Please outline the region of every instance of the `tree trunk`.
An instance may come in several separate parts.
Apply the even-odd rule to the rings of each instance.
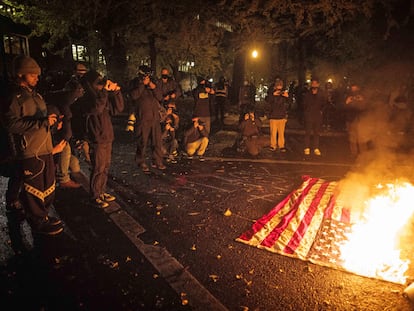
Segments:
[[[298,55],[298,68],[297,66],[298,72],[297,71],[298,77],[298,83],[299,87],[301,87],[305,84],[306,80],[306,61],[305,63],[306,55],[306,48],[304,43],[302,39],[300,38],[299,38],[297,47]]]
[[[244,49],[240,50],[235,53],[234,64],[232,81],[230,97],[230,102],[234,105],[238,104],[239,98],[239,90],[242,85],[245,78],[245,68],[246,56],[246,52]]]
[[[109,47],[109,51],[110,51],[106,57],[107,61],[108,78],[118,83],[122,83],[128,81],[127,72],[127,67],[126,50],[124,45],[118,36],[116,36],[113,41],[113,45]]]
[[[155,43],[155,35],[151,35],[148,37],[149,45],[149,51],[151,63],[150,66],[155,76],[156,73],[157,63],[157,53]]]

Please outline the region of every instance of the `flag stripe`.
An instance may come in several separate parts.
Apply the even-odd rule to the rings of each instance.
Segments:
[[[283,215],[283,216],[280,220],[280,222],[275,225],[271,231],[262,242],[260,246],[266,247],[270,247],[275,244],[276,241],[288,226],[290,222],[295,216],[298,209],[301,204],[305,199],[312,188],[318,181],[315,177],[308,180],[307,184],[303,190],[299,192],[299,196],[291,196],[297,198],[293,201],[289,208],[287,213]],[[297,194],[298,192],[294,193]]]
[[[296,249],[299,245],[304,237],[309,227],[314,220],[314,216],[323,197],[330,183],[326,182],[320,186],[314,199],[307,210],[303,219],[299,225],[292,238],[286,246],[284,252],[288,254],[293,254]],[[321,221],[316,225],[319,227]]]
[[[272,218],[280,212],[284,207],[289,206],[287,203],[293,200],[294,195],[301,191],[306,187],[309,182],[310,182],[311,178],[304,177],[305,181],[299,189],[293,191],[278,204],[268,213],[254,223],[251,229],[242,234],[239,238],[241,240],[248,241],[252,239],[256,233],[260,231],[266,226],[268,226]],[[318,181],[315,178],[314,182]]]

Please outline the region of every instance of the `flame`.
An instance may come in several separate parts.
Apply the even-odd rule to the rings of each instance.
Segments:
[[[361,218],[352,227],[350,231],[347,235],[347,240],[341,247],[341,258],[343,261],[343,267],[347,270],[363,276],[378,278],[392,282],[404,284],[406,281],[405,273],[408,269],[410,261],[401,259],[401,252],[399,248],[399,236],[412,215],[414,214],[414,206],[412,202],[414,191],[414,186],[409,183],[405,182],[398,184],[377,185],[379,194],[365,201]]]

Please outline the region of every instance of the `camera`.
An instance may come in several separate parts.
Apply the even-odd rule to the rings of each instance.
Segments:
[[[155,78],[153,76],[153,72],[150,67],[149,67],[145,65],[142,65],[138,67],[137,75],[138,77],[141,81],[145,79],[147,77],[149,77],[151,82],[155,84],[156,82]]]

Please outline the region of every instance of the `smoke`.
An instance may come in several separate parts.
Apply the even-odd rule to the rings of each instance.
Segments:
[[[380,94],[377,89],[373,88],[364,91],[367,101],[367,107],[358,120],[352,124],[349,131],[357,131],[360,148],[360,152],[355,162],[354,166],[340,183],[340,195],[339,199],[343,205],[352,209],[353,214],[362,214],[364,207],[364,202],[373,196],[378,191],[378,185],[406,181],[414,183],[414,170],[413,166],[414,153],[412,146],[411,111],[409,108],[399,109],[392,109],[389,103],[389,97],[386,93]],[[394,90],[399,90],[397,86]]]

